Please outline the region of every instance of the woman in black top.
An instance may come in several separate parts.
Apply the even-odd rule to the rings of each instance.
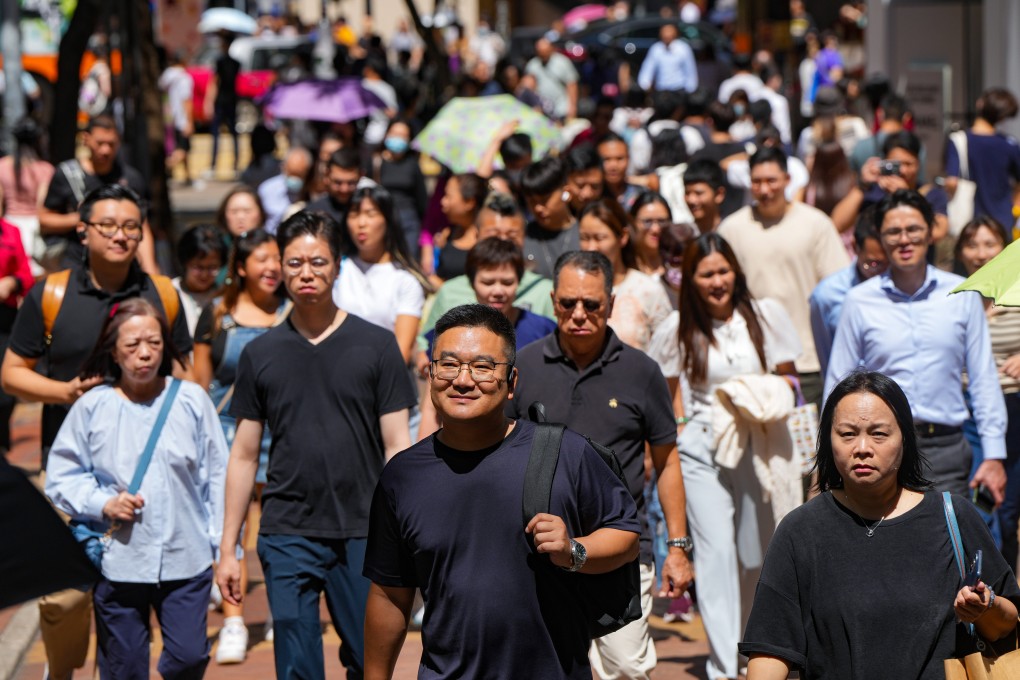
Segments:
[[[919,452],[909,403],[898,384],[880,373],[857,371],[842,381],[831,393],[822,412],[816,469],[821,494],[786,516],[777,529],[767,553],[740,652],[750,657],[747,680],[784,680],[794,667],[803,679],[944,678],[943,660],[975,651],[974,640],[958,622],[973,623],[978,635],[989,643],[1011,637],[1016,627],[1020,588],[975,508],[963,497],[952,498],[963,544],[964,564],[970,565],[978,549],[983,552],[983,570],[975,587],[963,586],[940,495],[922,475],[926,462]]]
[[[438,249],[438,255],[433,274],[429,278],[437,288],[442,282],[465,273],[467,254],[477,241],[477,229],[475,221],[487,195],[488,189],[486,180],[473,173],[463,173],[452,176],[447,183],[441,206],[449,224],[435,239],[435,245]]]
[[[390,123],[384,138],[382,150],[373,157],[373,177],[377,183],[388,190],[393,198],[396,215],[404,233],[410,252],[417,257],[421,225],[428,200],[424,177],[420,167],[418,154],[408,148],[412,136],[410,126],[402,120],[395,120]]]

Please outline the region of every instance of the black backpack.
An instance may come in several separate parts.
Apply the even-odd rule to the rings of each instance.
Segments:
[[[599,574],[570,573],[552,564],[547,555],[538,556],[546,559],[536,559],[536,576],[544,585],[573,594],[584,617],[590,638],[598,638],[619,629],[642,616],[639,563],[637,559],[610,572]],[[525,526],[537,513],[549,513],[552,485],[565,426],[545,422],[544,406],[538,401],[529,408],[529,418],[536,423],[533,443],[526,472],[523,499],[523,514]],[[623,471],[614,451],[585,437],[587,441],[619,479],[625,483]]]

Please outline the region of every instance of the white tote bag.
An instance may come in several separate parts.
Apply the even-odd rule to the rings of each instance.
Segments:
[[[956,148],[960,162],[960,172],[955,193],[948,203],[948,211],[949,232],[954,238],[958,237],[964,226],[974,218],[974,203],[976,192],[976,185],[969,176],[968,147],[966,133],[963,129],[950,133],[949,138],[951,142]]]

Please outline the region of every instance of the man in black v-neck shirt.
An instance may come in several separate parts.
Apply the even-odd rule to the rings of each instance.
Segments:
[[[409,445],[408,410],[417,401],[394,335],[338,308],[332,302],[332,285],[340,270],[340,227],[326,215],[303,210],[281,224],[277,233],[286,287],[295,304],[288,320],[248,344],[241,354],[230,411],[238,421],[228,469],[224,527],[217,581],[226,601],[238,605],[243,597],[236,546],[254,485],[264,425],[272,432],[258,548],[274,623],[274,655],[278,678],[325,679],[319,613],[319,593],[325,592],[333,624],[341,638],[340,657],[350,679],[363,677],[364,613],[369,583],[362,573],[372,491],[386,460]]]

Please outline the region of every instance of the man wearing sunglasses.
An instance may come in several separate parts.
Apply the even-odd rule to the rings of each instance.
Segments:
[[[914,190],[899,190],[885,197],[877,206],[875,218],[889,265],[887,272],[855,287],[846,296],[826,375],[826,395],[848,373],[859,366],[888,375],[901,386],[909,399],[921,450],[930,467],[930,477],[938,490],[962,495],[984,484],[999,505],[1003,500],[1006,482],[1005,468],[1007,412],[992,351],[988,327],[981,296],[975,293],[949,294],[964,280],[959,276],[939,270],[925,261],[933,239],[934,212],[927,200]],[[961,428],[972,412],[985,458],[971,477],[972,450]],[[968,409],[961,380],[965,371],[972,405]]]
[[[514,329],[505,315],[486,305],[472,304],[453,308],[438,320],[429,370],[431,398],[445,427],[397,456],[384,468],[373,499],[364,572],[371,581],[365,620],[365,680],[390,679],[406,632],[416,587],[421,588],[426,604],[422,666],[431,677],[504,678],[574,678],[588,680],[593,676],[586,657],[590,637],[574,596],[537,579],[530,542],[557,567],[582,574],[605,573],[634,560],[638,552],[637,511],[626,488],[582,437],[569,431],[564,434],[551,488],[548,510],[522,522],[522,492],[536,428],[531,423],[508,418],[503,409],[518,388]]]
[[[91,352],[112,309],[120,301],[141,296],[166,313],[156,285],[136,261],[136,253],[143,238],[145,217],[138,194],[118,183],[99,187],[86,194],[81,204],[76,234],[86,253],[84,266],[71,270],[64,295],[48,338],[44,323],[43,296],[46,280],[40,281],[29,292],[16,318],[0,374],[4,391],[23,400],[43,403],[42,426],[42,465],[45,470],[47,453],[70,407],[83,393],[103,382],[102,378],[81,379],[79,372]],[[88,593],[72,590],[40,599],[40,619],[51,678],[70,678],[75,668],[85,665],[92,603]],[[177,314],[170,331],[178,353],[187,357],[193,345],[184,314]],[[187,368],[177,366],[174,373],[183,378]],[[44,372],[37,371],[37,364],[45,355]]]
[[[553,298],[558,327],[556,332],[523,348],[516,359],[521,378],[507,412],[514,418],[526,417],[530,405],[537,400],[544,404],[548,421],[561,423],[614,450],[622,467],[631,496],[637,505],[642,530],[640,549],[643,618],[595,641],[590,656],[593,668],[600,678],[647,679],[658,661],[648,627],[655,577],[651,545],[646,519],[644,458],[647,444],[657,476],[657,487],[669,534],[669,552],[662,569],[659,597],[680,598],[692,580],[692,570],[686,554],[693,547],[687,531],[683,480],[675,444],[676,423],[667,384],[657,364],[645,354],[622,343],[608,325],[613,303],[612,290],[613,273],[609,259],[597,252],[569,252],[560,257],[555,266]]]

